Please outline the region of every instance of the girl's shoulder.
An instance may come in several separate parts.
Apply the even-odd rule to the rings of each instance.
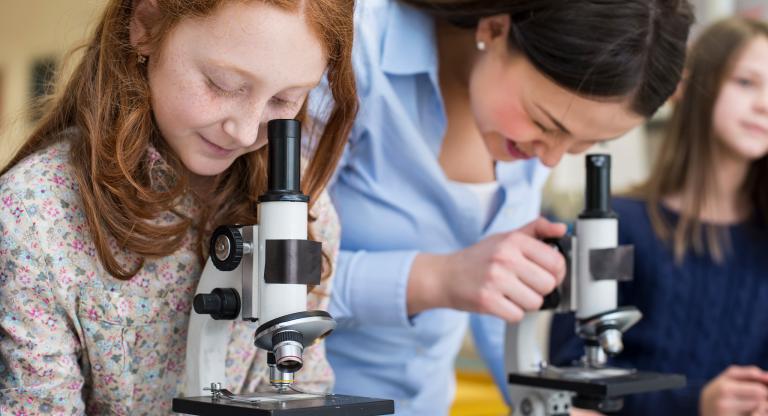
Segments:
[[[620,218],[629,217],[635,219],[639,216],[646,216],[647,208],[647,201],[643,198],[632,196],[620,196],[612,199],[612,209],[618,214]]]
[[[54,203],[58,206],[64,206],[76,205],[78,200],[78,187],[70,159],[70,144],[68,140],[61,140],[28,156],[7,171],[0,179],[0,193],[6,206],[10,200],[15,200],[25,205],[50,204]]]
[[[613,197],[612,204],[612,209],[617,214],[618,218],[619,240],[620,244],[632,244],[636,246],[636,250],[644,252],[649,250],[654,252],[663,247],[654,230],[650,217],[648,209],[648,201],[643,198],[631,196]]]
[[[0,180],[0,237],[5,245],[14,245],[35,240],[42,250],[46,248],[53,250],[58,247],[78,247],[91,254],[91,250],[84,249],[89,246],[85,213],[83,209],[76,179],[70,158],[70,143],[66,140],[53,144],[30,155],[19,162],[4,174]]]
[[[70,145],[66,139],[54,143],[24,158],[0,177],[0,255],[3,259],[3,267],[9,267],[15,270],[35,271],[47,276],[53,270],[64,275],[76,269],[83,270],[93,269],[96,255],[87,233],[87,226],[69,153]],[[68,290],[76,287],[78,279],[67,279]],[[23,273],[14,276],[22,282],[25,277]],[[59,285],[50,280],[51,287]]]

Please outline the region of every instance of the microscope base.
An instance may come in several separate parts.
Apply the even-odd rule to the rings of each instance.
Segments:
[[[685,377],[681,375],[656,373],[614,368],[556,367],[547,367],[537,372],[517,373],[509,373],[510,393],[518,403],[515,412],[519,411],[522,415],[539,416],[568,415],[572,407],[595,410],[605,413],[619,412],[623,406],[623,398],[628,395],[684,387],[686,382]]]
[[[210,396],[183,398],[173,398],[173,411],[179,413],[203,416],[216,416],[224,414],[234,416],[329,416],[334,415],[357,416],[375,416],[395,413],[393,400],[387,400],[345,395],[305,395],[301,394],[290,398],[274,400],[272,394],[269,399],[251,403],[234,402],[224,398],[215,399]]]

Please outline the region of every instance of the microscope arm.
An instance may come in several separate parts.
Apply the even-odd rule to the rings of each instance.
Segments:
[[[542,345],[540,345],[541,337],[539,333],[541,328],[549,319],[551,312],[538,311],[536,312],[526,313],[522,321],[517,324],[508,324],[505,336],[505,351],[508,351],[505,357],[505,365],[507,373],[512,372],[519,372],[536,371],[540,369],[540,365],[545,359],[542,354]],[[547,334],[543,334],[548,338]]]
[[[202,388],[210,386],[213,381],[226,385],[225,367],[227,347],[231,339],[233,326],[231,319],[213,319],[207,314],[201,314],[191,311],[187,337],[184,393],[187,398],[205,394]],[[246,240],[245,244],[247,255],[231,271],[222,271],[213,263],[213,256],[208,259],[197,287],[195,301],[203,300],[196,295],[213,293],[218,288],[234,289],[236,293],[243,294],[237,300],[243,304],[243,308],[237,307],[237,317],[230,311],[232,319],[244,316],[248,318],[255,316],[254,310],[258,310],[258,287],[254,280],[253,265],[258,254],[248,246],[258,234],[258,226],[244,226],[241,230],[243,236]]]
[[[200,396],[204,394],[203,387],[209,385],[213,381],[226,383],[225,372],[226,351],[231,337],[233,323],[229,320],[214,320],[209,316],[192,312],[188,328],[184,396],[189,397]],[[206,265],[197,289],[196,294],[209,293],[217,287],[230,287],[240,289],[241,283],[239,277],[241,273],[233,273],[219,272],[209,259]]]
[[[547,362],[542,352],[547,350],[549,335],[549,323],[551,319],[552,311],[539,311],[526,314],[522,321],[516,324],[507,324],[505,334],[505,374],[534,373],[546,370]],[[545,389],[516,384],[508,384],[509,394],[512,404],[514,415],[541,416],[567,415],[571,402],[571,394],[566,391]]]

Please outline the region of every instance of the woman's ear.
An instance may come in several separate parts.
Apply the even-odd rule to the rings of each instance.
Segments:
[[[147,56],[151,52],[148,47],[148,43],[150,36],[152,26],[159,20],[160,12],[157,4],[157,0],[132,0],[132,14],[129,26],[130,43],[136,50],[139,54]]]
[[[484,45],[487,49],[498,48],[502,48],[507,51],[507,41],[511,27],[511,20],[509,14],[499,14],[482,18],[478,22],[476,33],[476,43]]]

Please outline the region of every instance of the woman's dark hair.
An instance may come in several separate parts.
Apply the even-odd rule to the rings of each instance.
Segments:
[[[468,28],[475,28],[482,17],[509,13],[512,24],[508,40],[510,48],[523,52],[535,67],[558,84],[581,95],[597,97],[615,97],[632,95],[631,109],[641,115],[649,118],[674,91],[681,76],[689,30],[693,20],[692,8],[687,0],[408,0],[401,1],[424,10],[457,26]]]

